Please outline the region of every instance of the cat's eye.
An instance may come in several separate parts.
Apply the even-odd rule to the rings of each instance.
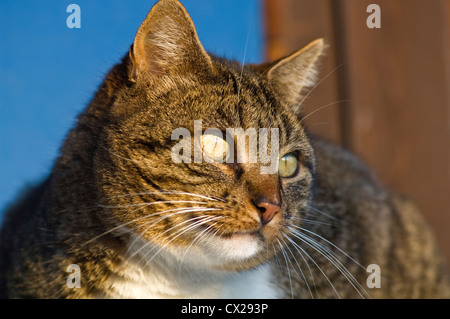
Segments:
[[[223,139],[215,135],[211,134],[203,134],[201,139],[203,154],[206,155],[205,159],[208,163],[208,158],[213,161],[220,163],[224,163],[227,159],[230,153],[230,145]]]
[[[295,154],[291,153],[289,153],[280,158],[279,163],[279,175],[283,178],[287,178],[295,176],[298,170],[298,166],[299,166],[298,160]]]

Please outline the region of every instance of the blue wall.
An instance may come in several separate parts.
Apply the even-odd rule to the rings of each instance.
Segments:
[[[6,205],[12,201],[20,189],[29,183],[37,182],[49,172],[65,135],[73,124],[76,116],[86,105],[109,68],[117,62],[128,49],[141,22],[156,1],[98,0],[19,0],[1,0],[0,5],[0,203],[0,216]],[[247,43],[246,62],[261,62],[263,57],[263,44],[260,0],[181,0],[194,20],[200,39],[207,50],[222,56],[242,61]],[[69,29],[66,25],[67,14],[66,9],[73,2],[81,7],[81,29]]]

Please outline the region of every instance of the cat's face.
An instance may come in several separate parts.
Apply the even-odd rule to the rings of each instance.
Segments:
[[[199,42],[190,19],[177,1],[165,0],[155,6],[139,29],[127,63],[130,82],[117,90],[115,100],[100,140],[95,162],[100,164],[95,177],[102,188],[101,198],[105,217],[110,226],[132,235],[129,247],[131,256],[138,256],[146,263],[159,256],[172,256],[181,262],[226,270],[248,269],[271,258],[286,242],[287,227],[297,220],[309,201],[314,165],[314,154],[299,120],[290,106],[296,107],[299,101],[301,87],[307,84],[314,63],[322,48],[320,41],[260,72],[257,67],[245,67],[211,57],[205,53]],[[243,134],[230,137],[230,129],[240,129],[248,134],[255,133],[246,143],[244,160],[238,160],[238,147]],[[181,151],[177,146],[184,145],[182,162],[175,160]],[[265,132],[273,132],[277,129],[278,134],[268,134],[266,143],[262,143]],[[254,149],[255,159],[248,158]],[[253,149],[251,140],[258,141]],[[264,146],[268,157],[263,158]],[[180,130],[188,135],[180,136]]]

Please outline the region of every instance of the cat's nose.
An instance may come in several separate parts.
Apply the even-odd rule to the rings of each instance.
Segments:
[[[278,203],[276,204],[266,201],[263,200],[256,203],[257,208],[258,207],[260,214],[261,222],[263,225],[267,225],[273,218],[276,213],[280,211],[280,206]]]

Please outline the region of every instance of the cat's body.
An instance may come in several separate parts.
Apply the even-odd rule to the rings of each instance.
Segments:
[[[244,67],[206,54],[200,44],[187,14],[176,0],[162,0],[152,10],[140,28],[129,54],[110,72],[88,108],[81,114],[75,127],[69,134],[49,178],[28,192],[6,213],[0,236],[0,297],[81,298],[244,298],[379,297],[392,298],[449,297],[448,282],[440,255],[432,236],[414,205],[383,188],[364,165],[351,154],[316,137],[308,136],[292,109],[301,101],[300,88],[311,84],[314,63],[322,50],[322,41],[317,41],[287,58],[271,64]],[[260,174],[261,163],[175,163],[171,160],[172,132],[181,126],[192,131],[194,120],[202,120],[205,128],[280,128],[280,160],[278,174]],[[370,289],[366,283],[369,264],[379,265],[382,287]],[[81,269],[80,288],[70,285],[68,267],[75,264]]]
[[[308,229],[324,236],[363,265],[378,263],[382,272],[381,288],[365,289],[371,297],[394,298],[448,297],[447,281],[440,257],[431,234],[416,208],[410,203],[388,193],[374,181],[365,167],[350,154],[324,141],[318,141],[315,148],[319,163],[317,175],[319,179],[316,186],[316,207],[328,216],[312,211],[316,221],[334,225],[314,225]],[[2,240],[2,261],[9,260],[10,256],[21,263],[19,255],[22,255],[31,263],[20,270],[15,277],[2,263],[1,297],[45,297],[137,298],[291,298],[291,290],[284,259],[273,260],[263,267],[241,273],[219,274],[207,276],[203,272],[185,268],[176,263],[167,269],[168,262],[160,271],[165,275],[155,276],[155,272],[142,270],[134,263],[119,267],[119,261],[111,269],[120,268],[121,276],[110,277],[109,267],[103,266],[109,270],[104,273],[100,264],[97,272],[90,274],[91,278],[82,277],[82,289],[69,289],[65,283],[69,273],[65,272],[65,267],[77,259],[66,260],[62,255],[53,267],[48,267],[39,260],[47,251],[53,255],[51,234],[43,243],[42,228],[35,227],[41,223],[47,225],[47,217],[41,222],[32,220],[38,213],[43,190],[49,183],[45,182],[30,192],[20,207],[9,212],[14,219],[5,224]],[[359,298],[360,294],[322,255],[306,245],[306,250],[330,277],[340,297]],[[337,298],[337,294],[323,274],[310,262],[310,268],[306,267],[301,257],[296,261],[303,265],[304,276],[309,276],[309,268],[314,273],[308,281],[313,291],[312,281],[316,284],[317,292],[313,292],[314,297]],[[290,269],[295,297],[310,298],[311,294],[294,270]],[[369,273],[349,260],[349,269],[363,286]],[[98,290],[88,291],[82,290],[88,280],[100,285]],[[106,257],[92,254],[91,259],[98,260]],[[27,247],[19,254],[14,247]],[[334,176],[330,176],[330,166],[340,167],[332,170]],[[17,234],[25,234],[19,238],[20,243],[16,242]],[[336,188],[335,183],[339,183],[342,188]],[[340,252],[329,245],[334,252]],[[23,216],[17,217],[21,211]],[[175,271],[167,273],[168,269]]]

